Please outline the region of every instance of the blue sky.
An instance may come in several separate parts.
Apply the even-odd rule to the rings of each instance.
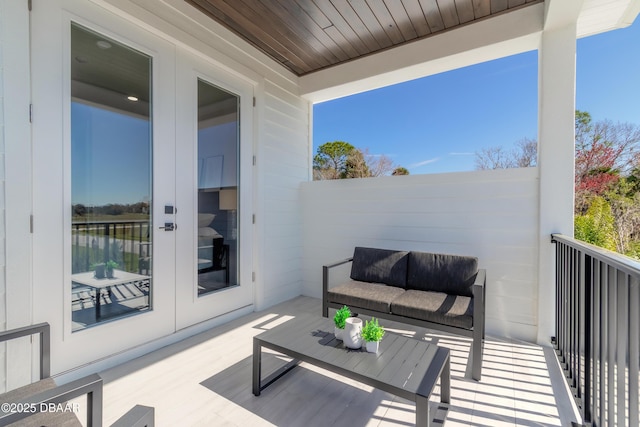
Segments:
[[[72,172],[72,204],[82,203],[88,206],[98,206],[110,203],[131,204],[150,200],[150,168],[151,150],[149,121],[81,103],[71,102],[72,122],[72,148],[71,152]]]
[[[483,147],[500,146],[508,148],[523,138],[537,139],[537,68],[537,52],[533,51],[340,99],[314,105],[314,154],[324,142],[342,140],[375,155],[386,154],[396,165],[406,167],[414,174],[475,170],[474,153]],[[640,125],[640,22],[630,27],[578,40],[576,96],[576,108],[590,112],[594,120],[608,119]]]

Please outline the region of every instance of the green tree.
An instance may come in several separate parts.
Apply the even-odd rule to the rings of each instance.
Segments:
[[[390,174],[395,168],[390,158],[385,155],[370,155],[367,149],[361,150],[346,142],[342,141],[335,141],[333,142],[328,142],[319,146],[313,160],[313,168],[314,180],[335,179],[376,177]]]
[[[75,204],[77,205],[73,205],[73,208],[74,216],[82,216],[86,215],[88,211],[86,206],[82,204]]]
[[[348,157],[355,148],[353,145],[343,141],[328,142],[319,146],[313,160],[314,179],[337,179],[346,177],[346,168]]]
[[[635,190],[634,192],[635,182],[630,182],[628,178],[621,178],[612,190],[606,193],[604,196],[611,206],[611,210],[613,215],[616,234],[616,250],[621,253],[637,258],[638,256],[638,247],[637,236],[640,229],[640,193]]]
[[[575,216],[574,231],[575,238],[616,252],[616,240],[615,221],[612,213],[611,206],[603,197],[597,196],[592,201],[587,211],[584,215],[579,215]]]
[[[404,167],[396,167],[392,173],[393,176],[405,175],[409,175],[410,173],[408,169]]]
[[[345,171],[344,178],[366,178],[372,176],[364,155],[363,152],[358,149],[353,149],[347,157],[345,167]]]

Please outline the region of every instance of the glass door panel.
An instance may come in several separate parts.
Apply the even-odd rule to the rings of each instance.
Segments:
[[[254,290],[253,285],[252,203],[253,161],[253,85],[207,61],[184,52],[178,58],[176,85],[176,134],[180,136],[176,153],[176,205],[179,209],[175,219],[179,225],[176,235],[176,324],[179,329],[206,322],[210,325],[252,310]]]
[[[152,62],[150,57],[109,38],[72,23],[71,28],[71,231],[71,290],[72,330],[77,331],[100,323],[151,310],[152,306],[152,155],[151,86]]]
[[[239,97],[202,80],[198,79],[197,95],[198,99],[198,123],[197,146],[198,177],[197,196],[197,260],[198,296],[238,285],[238,203],[239,117]]]

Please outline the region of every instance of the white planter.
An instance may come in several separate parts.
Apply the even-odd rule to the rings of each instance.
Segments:
[[[362,346],[361,330],[362,330],[363,323],[361,319],[354,317],[346,319],[346,320],[343,338],[344,343],[346,347],[353,349],[360,349]]]
[[[337,340],[343,340],[343,337],[344,329],[341,329],[337,327],[334,327],[334,334]]]
[[[369,341],[371,342],[366,342],[366,348],[367,352],[373,353],[377,353],[379,348],[379,341]]]

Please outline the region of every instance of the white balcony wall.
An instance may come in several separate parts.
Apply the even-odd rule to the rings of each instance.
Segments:
[[[478,256],[480,267],[487,269],[487,332],[491,334],[533,341],[537,339],[538,257],[538,221],[539,185],[537,168],[488,171],[309,182],[302,185],[304,224],[304,295],[321,297],[322,265],[352,256],[354,246],[363,246]],[[347,279],[348,268],[335,271]]]

